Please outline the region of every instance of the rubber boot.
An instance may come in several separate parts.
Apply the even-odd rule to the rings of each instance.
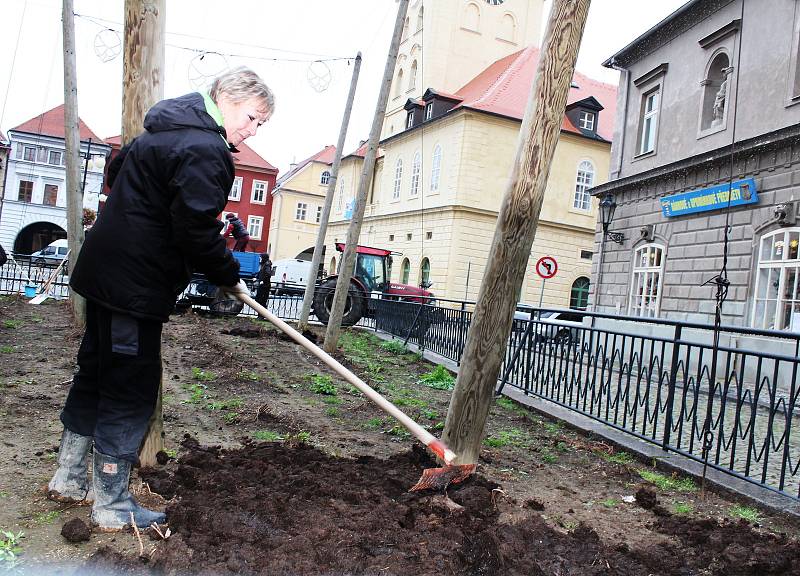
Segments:
[[[102,454],[94,449],[93,483],[95,499],[91,515],[91,521],[100,531],[107,532],[120,531],[132,525],[131,512],[133,516],[133,520],[139,528],[147,528],[154,522],[161,524],[165,522],[166,517],[163,513],[155,512],[140,506],[128,491],[131,467],[131,462]]]
[[[88,481],[87,461],[89,452],[92,446],[92,437],[80,435],[65,428],[63,432],[58,457],[58,469],[48,485],[47,495],[48,499],[64,503],[75,503],[92,504],[94,496]]]

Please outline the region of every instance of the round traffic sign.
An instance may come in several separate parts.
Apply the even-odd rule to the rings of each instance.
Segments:
[[[536,267],[536,271],[538,275],[545,279],[552,278],[557,273],[558,267],[556,260],[550,256],[544,256],[537,261]]]

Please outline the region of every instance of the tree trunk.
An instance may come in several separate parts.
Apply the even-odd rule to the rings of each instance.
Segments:
[[[457,464],[477,463],[485,431],[485,425],[510,331],[514,310],[535,234],[551,163],[559,136],[578,51],[588,11],[590,0],[554,0],[536,74],[521,129],[510,181],[503,199],[483,281],[480,289],[444,429],[443,440],[458,456]]]
[[[166,0],[125,0],[122,125],[122,145],[126,145],[143,131],[143,119],[150,107],[163,98],[163,78],[165,47]],[[156,406],[149,423],[149,428],[139,453],[139,459],[142,466],[153,466],[156,462],[156,454],[163,449],[163,428],[162,397],[163,375]]]
[[[397,16],[376,108],[360,177],[356,201],[347,236],[345,249],[342,256],[334,299],[326,332],[323,349],[330,354],[337,348],[342,318],[356,261],[356,248],[360,234],[367,197],[374,171],[378,145],[392,81],[405,19],[408,10],[409,0],[399,0]]]

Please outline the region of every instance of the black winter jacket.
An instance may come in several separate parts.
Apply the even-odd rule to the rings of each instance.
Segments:
[[[175,99],[160,101],[147,113],[144,123],[145,131],[121,151],[108,167],[107,176],[111,192],[100,217],[88,233],[69,283],[75,291],[102,306],[145,319],[165,321],[174,308],[176,298],[186,287],[193,271],[204,272],[212,283],[219,285],[235,285],[238,281],[238,262],[227,249],[220,233],[222,225],[216,218],[224,208],[234,179],[233,158],[224,139],[225,132],[206,111],[202,94],[192,93]]]

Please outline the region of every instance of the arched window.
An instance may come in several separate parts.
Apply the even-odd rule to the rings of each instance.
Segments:
[[[441,145],[437,144],[434,149],[433,153],[431,171],[431,184],[430,189],[431,193],[439,191],[441,171],[442,153]]]
[[[398,159],[396,164],[394,184],[392,196],[393,200],[399,199],[402,181],[403,164],[402,159]]]
[[[394,96],[397,97],[401,96],[402,90],[403,78],[404,74],[402,68],[398,71],[395,88],[395,92]]]
[[[498,37],[498,38],[509,42],[515,42],[516,32],[516,23],[513,15],[508,13],[502,16]]]
[[[430,261],[426,256],[422,261],[420,267],[420,287],[427,288],[430,284]]]
[[[328,271],[328,275],[332,275],[336,273],[336,258],[332,256],[330,263],[330,267]]]
[[[584,310],[587,308],[590,282],[589,278],[585,277],[578,277],[572,285],[570,293],[570,308]]]
[[[409,17],[406,17],[403,28],[402,32],[401,41],[405,40],[408,36],[409,24]]]
[[[634,254],[633,270],[630,299],[629,312],[632,315],[648,317],[656,317],[659,312],[663,276],[664,258],[664,246],[652,243],[638,247]]]
[[[337,212],[340,213],[342,212],[344,207],[345,185],[345,179],[343,176],[339,181],[339,190],[337,202]]]
[[[588,190],[593,187],[595,170],[593,165],[589,160],[584,160],[579,165],[576,180],[573,207],[580,210],[589,210],[591,206],[591,197]]]
[[[700,130],[706,130],[714,128],[724,128],[727,115],[728,103],[730,99],[730,90],[729,81],[731,69],[728,55],[724,51],[718,53],[710,60],[705,77],[701,83],[703,90]]]
[[[409,76],[408,85],[408,91],[415,89],[416,85],[417,69],[418,67],[416,59],[412,63]]]
[[[758,328],[782,330],[786,329],[794,331],[800,330],[800,254],[799,250],[800,238],[800,228],[788,228],[773,232],[762,237],[760,242],[754,304],[752,315],[752,326]]]
[[[480,21],[480,8],[475,2],[470,2],[465,6],[464,14],[463,27],[476,32],[479,31]]]
[[[416,31],[418,32],[418,31],[422,30],[423,26],[424,14],[424,8],[425,7],[421,6],[418,12],[417,17]]]
[[[419,191],[420,184],[421,162],[421,156],[420,152],[416,152],[413,159],[411,181],[410,196],[414,197],[418,195]]]
[[[410,263],[408,258],[404,258],[401,265],[401,276],[400,283],[404,284],[408,284],[410,273]]]
[[[320,180],[320,184],[322,185],[326,185],[329,183],[330,179],[330,175],[331,175],[329,171],[326,170],[322,172]]]

